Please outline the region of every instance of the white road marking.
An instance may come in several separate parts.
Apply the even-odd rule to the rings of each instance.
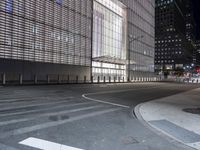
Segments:
[[[75,121],[85,119],[90,117],[94,117],[100,115],[101,115],[112,112],[121,110],[121,108],[110,108],[112,109],[108,109],[94,112],[93,113],[85,114],[78,116],[73,117],[65,120],[59,121],[55,121],[57,122],[53,121],[44,123],[31,126],[27,127],[25,127],[21,128],[6,132],[6,133],[0,135],[0,138],[6,138],[6,137],[18,135],[27,133],[43,129],[47,129],[46,128],[58,126],[66,123]]]
[[[5,117],[16,115],[24,114],[34,112],[42,111],[43,110],[47,110],[52,109],[50,108],[42,108],[40,109],[26,110],[25,111],[15,112],[9,112],[4,114],[0,114],[0,117],[4,117],[7,116]],[[50,104],[52,105],[53,104],[59,104],[60,102],[60,104],[69,102],[73,102],[75,100],[70,100],[66,101],[59,102],[53,103]],[[44,104],[39,104],[37,106],[43,106],[41,105],[47,106]],[[50,103],[46,103],[48,107],[49,104]],[[22,108],[26,108],[24,105]],[[52,108],[54,108],[56,107],[56,105],[53,107]],[[35,106],[37,105],[33,105]],[[60,108],[60,105],[59,106]]]
[[[131,89],[115,90],[105,91],[100,92],[90,93],[82,94],[85,95],[90,95],[103,94],[115,93],[122,92],[131,91],[135,91],[139,90],[148,89],[158,88],[161,86],[152,86],[145,88]]]
[[[200,142],[195,142],[197,143],[187,143],[187,145],[192,147],[198,150],[200,150]]]
[[[14,97],[8,98],[8,97],[5,99],[1,98],[3,99],[0,99],[0,103],[15,102],[21,102],[25,101],[26,102],[35,101],[39,101],[52,100],[56,99],[57,100],[61,100],[72,99],[75,97],[58,97],[60,98],[56,97],[53,99],[52,99],[51,95],[50,97],[32,97],[18,98],[12,98]]]
[[[104,94],[115,93],[121,92],[132,91],[147,89],[152,88],[150,89],[154,88],[158,88],[158,86],[151,86],[153,87],[144,88],[132,89],[118,90],[106,91],[91,93],[83,94],[82,97],[88,100],[94,101],[97,102],[111,105],[125,108],[130,108],[130,106],[120,104],[116,103],[114,103],[110,102],[97,99],[87,97],[90,95]]]
[[[37,148],[43,150],[84,150],[82,149],[81,149],[69,146],[56,143],[40,139],[32,137],[28,138],[18,143],[24,145],[31,147]]]
[[[4,121],[0,122],[0,126],[4,125],[8,125],[9,124],[21,122],[28,121],[40,118],[41,117],[51,116],[52,114],[52,116],[55,115],[59,115],[63,114],[72,113],[80,111],[88,110],[96,108],[99,108],[103,106],[89,106],[91,107],[86,107],[80,108],[69,110],[59,111],[54,113],[50,113],[48,112],[40,115],[40,114],[36,116],[30,117],[29,115],[28,118],[23,118],[17,119],[6,121]],[[88,102],[86,103],[82,103],[82,105],[90,104],[92,103]],[[71,105],[69,106],[73,106],[75,105]],[[79,105],[81,105],[80,103]]]
[[[43,103],[39,102],[35,103],[37,102],[29,104],[23,104],[18,107],[16,105],[18,104],[15,104],[15,106],[9,107],[7,107],[3,109],[0,110],[2,111],[6,111],[12,109],[20,109],[28,107],[32,107],[41,106],[49,105],[62,103],[71,102],[75,100],[62,99],[62,100],[57,101],[57,100],[46,102],[44,101]],[[2,105],[0,105],[0,106],[4,106]]]
[[[90,98],[86,96],[83,94],[82,97],[88,100],[94,101],[97,102],[111,105],[125,108],[130,108],[130,106],[128,106],[120,104],[109,102],[104,101],[96,99]]]

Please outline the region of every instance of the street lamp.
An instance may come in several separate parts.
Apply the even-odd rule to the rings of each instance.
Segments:
[[[129,53],[128,58],[128,82],[130,82],[130,59],[131,61],[130,55],[131,43],[135,41],[140,41],[138,40],[144,38],[144,36],[143,35],[139,36],[135,37],[137,36],[130,35],[128,36],[128,40],[129,44],[128,42],[129,50],[129,51],[128,55]]]

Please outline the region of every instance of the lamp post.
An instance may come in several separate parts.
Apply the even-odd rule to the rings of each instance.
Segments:
[[[128,43],[129,41],[128,45],[129,49],[128,58],[128,82],[130,82],[130,61],[131,63],[130,59],[131,61],[130,55],[131,47],[131,43],[135,41],[140,41],[138,40],[144,38],[144,36],[143,35],[135,37],[136,36],[130,35],[128,37]]]

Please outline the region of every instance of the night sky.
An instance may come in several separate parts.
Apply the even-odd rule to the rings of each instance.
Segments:
[[[193,0],[194,8],[194,12],[195,18],[197,25],[197,39],[200,39],[200,0]]]

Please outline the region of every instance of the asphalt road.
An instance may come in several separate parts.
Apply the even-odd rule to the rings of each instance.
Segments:
[[[133,108],[138,104],[148,101],[168,96],[198,88],[200,86],[192,84],[158,83],[136,83],[132,84],[124,84],[76,85],[63,85],[41,86],[0,87],[0,150],[37,150],[41,144],[32,139],[31,146],[18,143],[31,137],[36,139],[40,139],[73,147],[85,150],[181,150],[189,150],[191,149],[157,134],[139,122],[134,116],[132,112]],[[42,145],[46,146],[45,150],[58,150],[52,147],[52,143],[49,142]],[[59,150],[71,150],[66,147],[62,149],[60,147]]]

